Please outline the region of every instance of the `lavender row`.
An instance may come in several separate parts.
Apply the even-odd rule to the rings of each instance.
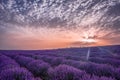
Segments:
[[[34,74],[35,77],[40,77],[44,80],[46,80],[48,73],[47,75],[47,71],[50,66],[49,64],[44,62],[45,61],[40,60],[36,60],[32,58],[19,55],[15,57],[15,59],[20,65],[25,67]]]
[[[67,60],[63,58],[58,57],[44,56],[37,56],[38,59],[43,60],[51,64],[51,65],[55,65],[56,66],[61,64],[65,64],[75,67],[79,69],[84,70],[88,73],[92,75],[94,74],[95,75],[100,76],[104,76],[111,77],[115,78],[119,80],[120,78],[120,73],[118,69],[106,64],[98,64],[90,62],[77,61],[73,60]]]
[[[116,59],[106,58],[93,57],[92,56],[89,60],[89,61],[102,64],[107,64],[111,65],[115,67],[120,67],[120,61]]]
[[[39,76],[43,79],[46,80],[89,80],[87,79],[94,80],[92,79],[98,80],[96,79],[103,80],[115,80],[111,78],[101,77],[102,78],[95,76],[91,76],[86,73],[85,72],[73,67],[66,65],[60,65],[54,68],[52,68],[49,64],[44,62],[45,61],[39,60],[32,60],[32,62],[30,57],[23,57],[23,56],[21,57],[25,59],[22,59],[18,57],[15,59],[20,60],[22,60],[21,63],[23,62],[27,62],[26,61],[29,63],[25,65],[34,75]],[[31,61],[28,62],[28,60],[29,60]]]
[[[6,56],[2,55],[0,55],[0,80],[42,80],[38,78],[34,78],[33,74],[26,69],[21,67],[20,66],[18,63],[15,63],[17,62],[12,59]]]

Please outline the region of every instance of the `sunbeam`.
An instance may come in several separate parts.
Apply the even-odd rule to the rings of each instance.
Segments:
[[[102,47],[97,47],[100,51],[104,51],[112,55],[113,56],[117,56],[117,55],[110,51],[106,49],[100,48]]]
[[[90,55],[90,48],[88,48],[87,57],[86,55],[86,59],[88,62]]]

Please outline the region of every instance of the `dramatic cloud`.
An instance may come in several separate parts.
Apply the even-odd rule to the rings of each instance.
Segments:
[[[107,45],[120,44],[120,40],[119,42],[120,36],[120,0],[0,0],[0,48],[3,49],[34,49],[51,48],[68,47],[75,46],[88,45]],[[90,41],[94,41],[91,39],[94,39],[98,42],[94,43],[95,42],[87,43]],[[90,39],[92,40],[88,40],[88,38]],[[82,42],[85,41],[87,42]],[[25,44],[20,44],[23,43]]]

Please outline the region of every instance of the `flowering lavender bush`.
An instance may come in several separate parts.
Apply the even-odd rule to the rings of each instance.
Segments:
[[[117,67],[120,67],[120,61],[115,59],[108,58],[104,58],[94,57],[92,58],[89,59],[89,60],[96,63],[107,64]]]
[[[38,77],[33,80],[42,80],[42,79]]]
[[[50,68],[48,72],[49,74],[50,80],[113,80],[115,79],[104,77],[100,77],[96,76],[92,75],[94,76],[90,76],[89,74],[86,74],[86,72],[82,71],[71,66],[65,65],[60,65],[54,68],[55,69]]]
[[[27,70],[24,68],[11,68],[13,69],[9,69],[3,70],[0,74],[0,80],[34,80],[34,78],[32,74]]]
[[[4,56],[0,56],[0,72],[3,70],[11,68],[19,67],[19,65],[20,64],[16,63],[16,61],[8,57],[3,55]]]
[[[79,78],[80,78],[86,73],[81,71],[80,70],[70,66],[64,65],[60,65],[54,69],[50,68],[48,72],[50,77],[50,80],[79,80]]]
[[[27,65],[25,64],[27,64],[33,60],[35,60],[33,58],[22,56],[16,56],[15,59],[20,65],[25,66]]]
[[[118,79],[120,79],[120,75],[117,69],[111,66],[104,64],[100,65],[102,64],[98,64],[89,62],[85,62],[70,60],[66,60],[62,62],[64,63],[62,64],[65,64],[75,67],[79,69],[84,70],[88,73],[92,75],[93,74],[99,76],[103,76],[112,77]]]
[[[50,65],[49,64],[44,62],[40,60],[34,60],[28,64],[27,67],[32,73],[36,76],[44,77],[47,76],[47,71],[49,67],[50,69]]]

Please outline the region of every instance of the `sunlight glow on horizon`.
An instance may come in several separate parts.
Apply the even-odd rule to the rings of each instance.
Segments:
[[[88,39],[90,38],[86,39],[82,39],[81,41],[87,43],[96,43],[98,41],[94,39]]]
[[[58,28],[48,28],[46,27],[42,28],[26,27],[16,27],[11,30],[9,30],[7,34],[6,35],[6,36],[3,36],[3,40],[4,38],[4,37],[7,39],[5,40],[4,41],[4,45],[9,46],[13,45],[12,46],[14,50],[15,47],[18,47],[18,49],[50,49],[61,48],[70,47],[93,46],[98,46],[107,45],[111,44],[109,37],[111,36],[105,36],[108,34],[112,32],[113,31],[107,30],[107,31],[101,28],[92,27],[87,29],[83,27],[78,28],[69,30],[62,28],[64,29]]]

